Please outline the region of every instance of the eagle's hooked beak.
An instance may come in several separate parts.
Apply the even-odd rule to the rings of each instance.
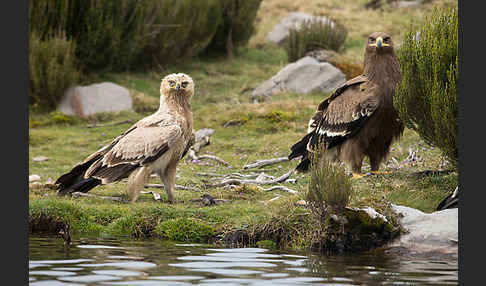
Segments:
[[[178,82],[177,81],[176,88],[175,87],[176,91],[179,91],[181,86],[182,85]]]
[[[383,42],[383,38],[381,37],[377,37],[375,43],[371,44],[370,45],[370,46],[374,46],[378,48],[389,46],[390,46],[390,45]]]

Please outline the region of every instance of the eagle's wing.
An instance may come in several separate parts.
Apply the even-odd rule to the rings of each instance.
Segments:
[[[316,111],[309,121],[308,128],[307,132],[308,134],[316,130],[318,124],[322,118],[324,112],[327,108],[330,102],[334,100],[338,96],[342,94],[346,89],[358,84],[366,83],[368,80],[366,76],[361,75],[347,81],[334,91],[334,93],[325,100],[321,102],[318,106]]]
[[[359,76],[347,82],[339,88],[327,99],[319,104],[318,109],[309,123],[309,130],[313,135],[308,144],[308,150],[311,151],[318,145],[324,143],[326,148],[330,148],[342,142],[347,138],[357,132],[378,107],[380,102],[376,92],[377,87],[369,82],[365,76]]]
[[[100,179],[104,179],[108,182],[117,180],[127,175],[135,168],[146,165],[156,160],[165,153],[169,151],[182,137],[183,132],[180,126],[169,118],[163,117],[158,118],[150,118],[151,120],[144,119],[140,121],[133,127],[126,132],[115,139],[112,143],[98,151],[98,160],[91,165],[86,171],[84,177],[94,177]]]

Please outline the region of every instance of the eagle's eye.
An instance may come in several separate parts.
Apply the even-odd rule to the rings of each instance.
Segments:
[[[175,84],[175,81],[170,80],[169,82],[169,86],[171,87],[175,86],[176,82]]]
[[[185,81],[183,82],[182,83],[182,88],[186,88],[188,84],[188,83],[189,82]]]
[[[376,40],[372,37],[369,37],[368,40],[369,43],[374,43],[375,41]]]
[[[390,42],[391,38],[389,37],[385,37],[384,40],[385,44],[386,43]]]

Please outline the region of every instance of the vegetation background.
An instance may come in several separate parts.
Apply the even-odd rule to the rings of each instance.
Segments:
[[[261,159],[287,156],[291,145],[304,135],[307,122],[318,104],[330,95],[319,93],[303,95],[286,92],[275,96],[269,101],[258,104],[249,103],[251,91],[262,82],[275,74],[290,61],[285,48],[267,42],[266,35],[282,18],[295,11],[328,16],[337,21],[346,29],[347,35],[335,63],[350,77],[362,64],[365,38],[374,31],[387,31],[398,45],[402,44],[408,32],[423,26],[438,11],[457,6],[457,1],[447,0],[422,1],[418,6],[397,8],[393,1],[384,1],[378,9],[367,9],[365,0],[319,0],[185,1],[143,1],[148,5],[140,5],[141,1],[120,1],[95,2],[91,1],[31,1],[29,2],[30,52],[29,174],[39,174],[44,182],[55,179],[125,130],[129,124],[92,128],[86,126],[95,123],[112,123],[128,120],[136,121],[156,110],[159,99],[158,91],[161,77],[173,72],[185,72],[196,81],[196,94],[192,101],[195,129],[210,128],[216,130],[209,145],[200,152],[216,155],[229,163],[228,167],[212,161],[182,161],[178,169],[177,185],[196,187],[198,191],[180,190],[176,193],[177,205],[153,202],[151,195],[143,195],[134,206],[93,198],[59,198],[48,188],[31,186],[29,190],[29,226],[31,232],[55,230],[58,223],[69,221],[74,233],[93,233],[99,235],[130,235],[134,237],[157,236],[175,239],[171,230],[180,226],[194,229],[195,236],[181,239],[199,241],[239,229],[254,233],[263,229],[277,233],[284,229],[295,231],[282,233],[280,246],[299,248],[308,245],[315,224],[303,208],[294,206],[295,201],[305,198],[310,176],[295,174],[296,183],[282,184],[300,193],[294,194],[278,191],[267,192],[253,185],[241,185],[232,189],[207,187],[208,177],[201,174],[244,172],[243,166]],[[407,128],[402,139],[393,145],[389,160],[381,167],[393,174],[367,177],[353,183],[348,206],[371,206],[388,216],[390,203],[405,205],[429,212],[458,184],[458,169],[432,142],[423,139],[417,131]],[[134,111],[100,114],[84,118],[66,116],[53,110],[65,87],[74,84],[88,84],[109,80],[129,89],[134,98]],[[125,182],[93,189],[90,193],[102,195],[122,195],[126,186]],[[279,176],[294,168],[298,163],[292,160],[265,169],[266,174]],[[232,202],[209,207],[194,201],[204,193]],[[46,161],[33,161],[38,156],[49,157]],[[369,171],[369,163],[365,161],[364,171]]]

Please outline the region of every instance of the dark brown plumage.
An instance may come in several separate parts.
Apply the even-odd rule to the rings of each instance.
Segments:
[[[371,171],[376,173],[379,169],[381,163],[388,155],[391,143],[402,135],[404,128],[393,105],[393,95],[396,87],[401,81],[400,65],[396,56],[391,38],[388,34],[381,32],[375,32],[370,35],[366,41],[363,74],[347,81],[333,93],[330,97],[319,104],[315,113],[308,123],[308,133],[298,142],[291,147],[290,159],[302,156],[301,163],[295,168],[299,171],[307,171],[310,164],[310,154],[321,150],[330,160],[346,162],[351,168],[354,177],[361,177],[362,162],[365,156],[370,157]]]

